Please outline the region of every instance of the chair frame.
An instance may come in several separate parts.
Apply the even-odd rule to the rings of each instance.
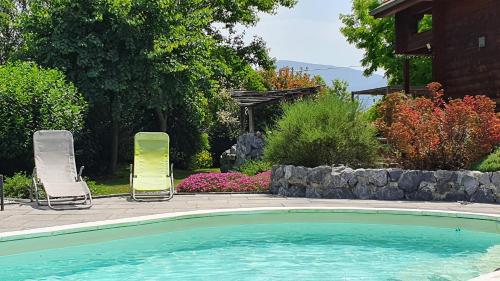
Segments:
[[[169,177],[171,182],[170,189],[166,188],[162,190],[154,191],[137,192],[134,187],[134,178],[136,178],[134,175],[134,165],[130,163],[130,188],[131,198],[135,201],[141,202],[160,201],[168,201],[172,199],[175,191],[174,186],[174,179],[173,168],[175,164],[171,163],[168,177]],[[162,191],[168,191],[168,194],[164,195],[161,194]],[[155,194],[143,194],[145,193],[157,193]]]
[[[43,202],[40,197],[40,192],[43,187],[43,185],[37,176],[35,167],[32,174],[32,184],[29,190],[30,194],[30,199],[33,203],[33,195],[34,195],[37,206],[47,206],[51,209],[56,210],[81,209],[90,209],[93,205],[93,200],[91,192],[83,196],[76,196],[52,197],[45,192],[46,202]],[[82,173],[84,169],[82,165],[76,178],[76,182],[82,182]],[[59,208],[55,206],[70,206],[73,208]]]

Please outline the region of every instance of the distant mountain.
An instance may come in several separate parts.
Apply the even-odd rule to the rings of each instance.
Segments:
[[[388,81],[381,75],[375,74],[368,77],[364,76],[361,70],[345,67],[339,67],[328,65],[314,64],[294,61],[282,60],[278,60],[276,64],[278,68],[287,67],[291,67],[297,71],[309,69],[308,73],[314,76],[318,75],[322,77],[327,84],[331,84],[331,81],[338,79],[346,81],[349,85],[349,90],[352,91],[364,90],[369,89],[386,86]],[[365,106],[369,106],[377,99],[367,96],[362,96],[361,99]]]

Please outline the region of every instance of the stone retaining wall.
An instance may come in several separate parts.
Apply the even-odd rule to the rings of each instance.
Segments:
[[[443,170],[433,171],[406,170],[396,169],[353,169],[343,166],[336,167],[324,166],[309,168],[286,165],[278,165],[273,167],[272,174],[271,193],[283,196],[294,197],[345,199],[409,200],[432,201],[467,201],[485,203],[500,203],[500,171],[487,173],[472,171],[447,171]]]

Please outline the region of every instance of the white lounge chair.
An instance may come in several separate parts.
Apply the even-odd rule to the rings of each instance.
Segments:
[[[86,183],[82,180],[81,175],[84,167],[82,166],[78,174],[76,168],[73,143],[73,137],[71,132],[63,130],[44,130],[35,132],[33,139],[34,145],[35,168],[33,172],[33,185],[36,201],[38,205],[45,205],[40,199],[41,186],[45,192],[46,204],[53,209],[64,209],[62,208],[54,208],[54,205],[69,205],[79,209],[92,207],[92,197],[89,189]]]

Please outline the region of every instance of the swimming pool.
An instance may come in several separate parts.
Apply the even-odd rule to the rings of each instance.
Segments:
[[[451,213],[390,210],[370,210],[296,209],[290,210],[230,211],[200,213],[146,221],[81,229],[67,229],[63,231],[42,232],[35,235],[3,237],[0,243],[0,280],[226,280],[467,280],[500,267],[500,225],[497,217]]]

